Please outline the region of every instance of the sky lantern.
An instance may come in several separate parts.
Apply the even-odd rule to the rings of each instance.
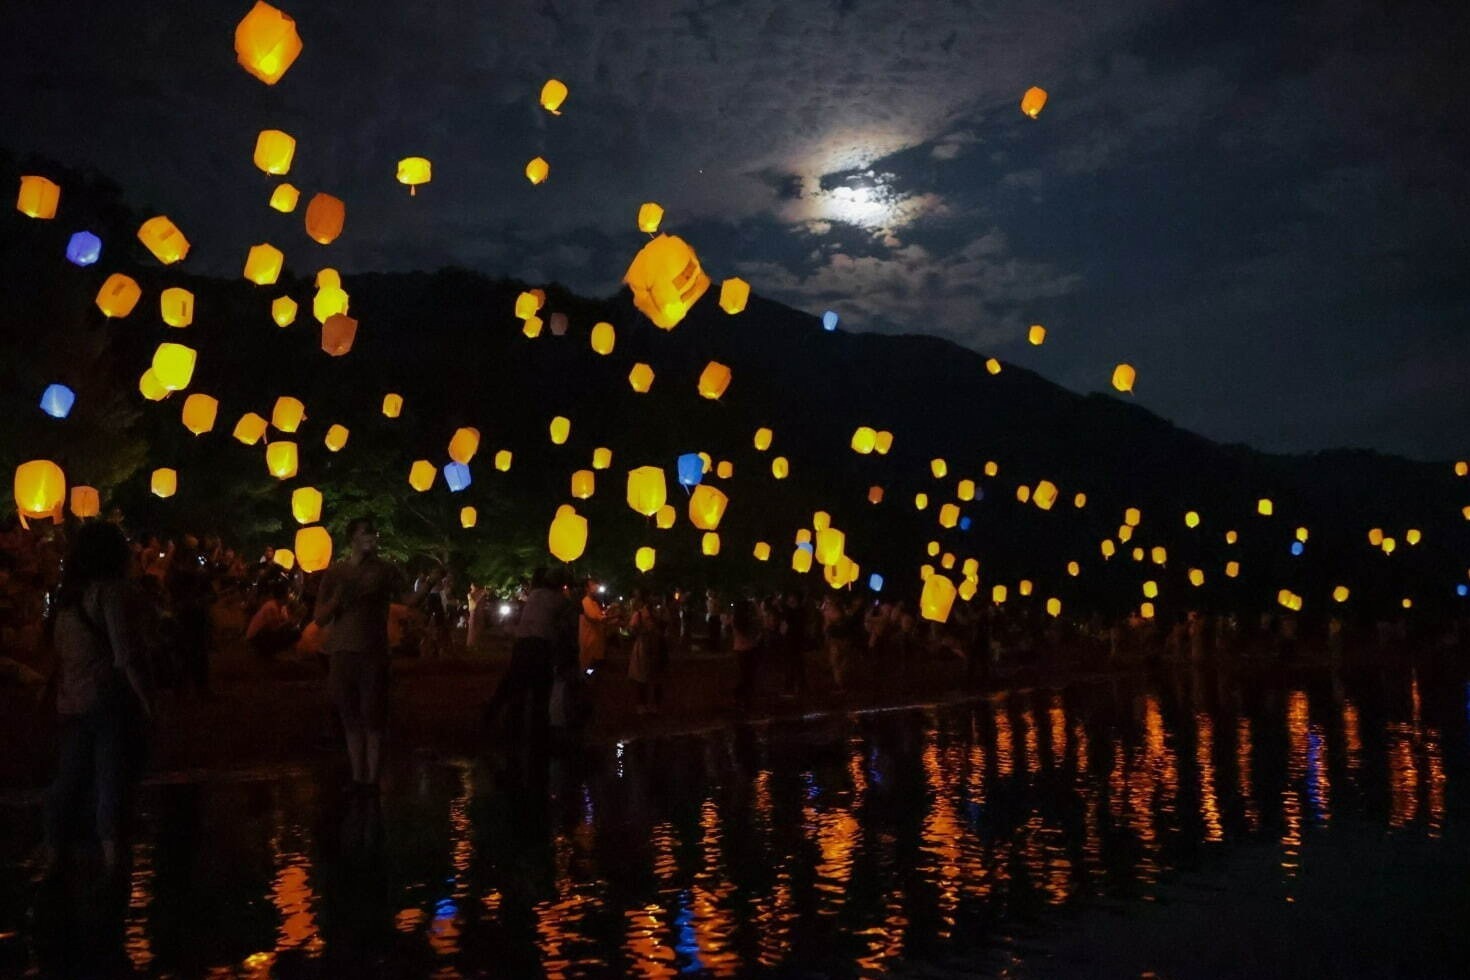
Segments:
[[[476,507],[471,506],[466,506],[461,508],[459,518],[462,529],[471,529],[475,527],[477,523],[478,516]]]
[[[660,224],[664,215],[664,210],[658,203],[648,202],[641,205],[638,212],[637,223],[639,230],[651,234],[657,233]]]
[[[884,495],[884,488],[878,485],[874,485],[869,488],[867,499],[870,504],[876,505],[882,502]]]
[[[185,389],[192,378],[197,356],[195,349],[180,344],[164,342],[160,344],[155,351],[152,361],[151,367],[160,384],[168,390],[175,391]]]
[[[1136,371],[1130,364],[1120,363],[1115,367],[1112,377],[1112,383],[1116,390],[1125,393],[1131,393],[1136,379]]]
[[[1406,531],[1405,536],[1406,542],[1411,546],[1417,546],[1422,539],[1421,531],[1411,528]]]
[[[732,478],[734,470],[733,463],[727,460],[722,460],[717,463],[716,468],[716,474],[718,478],[727,480]]]
[[[284,570],[289,571],[295,567],[296,560],[294,552],[290,549],[282,547],[283,548],[276,548],[272,557],[272,561]]]
[[[1367,536],[1369,544],[1374,547],[1380,547],[1384,539],[1384,533],[1381,528],[1374,528],[1369,531]]]
[[[976,492],[976,486],[974,480],[966,478],[959,481],[956,488],[956,497],[961,501],[968,502],[974,500]]]
[[[860,426],[854,432],[850,441],[850,447],[854,452],[865,455],[871,454],[876,447],[877,431],[868,426]]]
[[[202,393],[193,393],[184,401],[181,414],[183,425],[196,436],[212,431],[216,422],[219,404],[217,399]]]
[[[502,449],[496,452],[493,461],[494,468],[500,472],[508,472],[512,465],[513,459],[513,455],[511,451],[507,449]]]
[[[294,156],[296,141],[292,136],[280,130],[268,129],[258,133],[253,156],[254,165],[266,174],[280,176],[288,173]]]
[[[939,510],[938,521],[941,527],[948,529],[952,529],[957,525],[960,514],[958,505],[954,503],[944,503]]]
[[[999,471],[998,464],[994,461],[987,461],[984,466],[984,473],[986,477],[994,477],[998,475]]]
[[[432,486],[437,476],[437,470],[433,463],[424,459],[418,459],[411,464],[408,480],[411,487],[416,491],[422,493],[428,491]]]
[[[93,265],[99,260],[102,248],[102,243],[100,238],[91,232],[83,230],[75,233],[69,238],[65,253],[67,260],[78,267],[87,267]]]
[[[248,253],[243,272],[244,278],[258,285],[271,285],[277,281],[282,270],[284,257],[281,251],[268,243],[261,243],[252,246]]]
[[[928,493],[920,492],[914,496],[914,503],[916,510],[922,511],[926,509],[929,503]]]
[[[298,310],[298,305],[295,300],[288,296],[281,296],[273,300],[271,306],[272,318],[278,327],[284,328],[294,323]]]
[[[448,445],[448,454],[453,461],[463,464],[469,464],[477,452],[480,445],[481,437],[478,429],[471,427],[461,427],[454,432]]]
[[[824,312],[821,317],[821,321],[824,331],[829,332],[833,332],[836,330],[840,320],[839,315],[834,311],[829,309]]]
[[[245,445],[253,445],[265,435],[267,422],[262,416],[252,412],[246,412],[237,422],[232,433],[233,438]]]
[[[1034,346],[1040,346],[1044,343],[1047,332],[1045,326],[1038,324],[1034,324],[1029,327],[1028,334],[1028,342]]]
[[[329,245],[341,234],[345,221],[345,205],[343,201],[332,195],[320,192],[312,197],[305,211],[305,225],[308,236],[321,245]]]
[[[1132,559],[1136,562],[1142,562],[1145,557],[1145,550],[1141,547],[1134,547],[1131,553]]]
[[[1028,597],[1032,594],[1034,587],[1033,581],[1026,579],[1021,579],[1018,584],[1017,590],[1019,595],[1023,597]]]
[[[558,445],[564,444],[569,436],[571,428],[571,421],[563,416],[555,416],[549,424],[549,432],[551,443]]]
[[[595,447],[592,459],[592,468],[595,470],[605,470],[610,468],[613,458],[613,454],[611,449],[606,447]]]
[[[1230,578],[1234,578],[1238,577],[1240,570],[1240,562],[1233,560],[1226,563],[1225,572],[1226,576]]]
[[[792,556],[791,565],[792,570],[800,574],[805,574],[810,572],[813,564],[813,556],[812,551],[798,546],[794,551]]]
[[[845,555],[845,533],[829,526],[821,529],[816,532],[814,555],[817,562],[825,566],[835,566]]]
[[[176,494],[178,482],[176,469],[164,467],[153,470],[150,480],[150,490],[153,495],[163,499],[169,498]]]
[[[1470,474],[1470,461],[1461,460],[1454,463],[1454,472],[1457,477],[1465,477]]]
[[[1153,563],[1161,566],[1167,564],[1167,549],[1162,546],[1155,546],[1151,549],[1150,558]]]
[[[302,51],[302,44],[293,18],[262,0],[258,1],[237,25],[235,35],[235,49],[238,63],[249,73],[268,85],[274,85],[291,66]]]
[[[1060,599],[1056,597],[1052,597],[1047,599],[1045,607],[1047,614],[1053,617],[1059,617],[1062,609],[1062,604]]]
[[[1020,105],[1021,110],[1024,114],[1033,119],[1038,118],[1047,101],[1047,91],[1034,85],[1024,93]]]
[[[319,490],[310,486],[304,486],[294,489],[291,498],[291,509],[293,517],[299,524],[306,525],[317,523],[321,518],[323,496]]]
[[[13,485],[15,502],[23,524],[28,519],[55,517],[66,497],[66,481],[64,473],[60,466],[51,460],[35,459],[21,464],[16,468]]]
[[[714,361],[710,361],[701,373],[698,383],[698,390],[700,395],[709,400],[718,400],[727,389],[731,379],[731,371],[729,367]]]
[[[646,517],[654,516],[666,503],[667,495],[665,475],[662,467],[642,466],[628,472],[626,491],[626,498],[629,508]]]
[[[396,178],[398,182],[409,187],[411,196],[416,195],[416,190],[418,186],[429,183],[432,179],[432,164],[428,159],[421,157],[407,157],[400,160],[397,165]]]
[[[753,548],[753,557],[758,561],[764,562],[769,560],[771,553],[771,547],[769,543],[764,541],[757,541]]]
[[[710,485],[700,484],[694,488],[689,500],[688,514],[691,524],[698,529],[708,531],[717,530],[727,506],[728,498],[722,491]]]
[[[1257,502],[1257,513],[1261,516],[1272,516],[1274,510],[1274,506],[1272,500],[1268,498],[1260,498]]]
[[[1150,599],[1155,598],[1159,595],[1159,589],[1156,581],[1152,580],[1147,580],[1142,585],[1142,592],[1145,597]]]
[[[570,505],[564,505],[558,509],[548,532],[548,549],[552,555],[562,562],[570,563],[580,558],[586,547],[588,532],[587,520],[576,512]]]
[[[49,220],[54,218],[59,202],[60,186],[42,175],[25,175],[20,178],[20,187],[15,208],[32,219]]]
[[[1072,577],[1076,577],[1080,575],[1080,565],[1076,560],[1072,560],[1067,563],[1066,570],[1068,575]]]
[[[560,80],[553,78],[546,81],[541,91],[539,100],[542,108],[554,115],[560,115],[560,108],[565,101],[569,93],[568,87]]]
[[[1308,542],[1310,533],[1308,528],[1304,526],[1299,526],[1295,532],[1296,541],[1303,543]]]
[[[525,167],[525,177],[534,185],[539,185],[548,179],[550,168],[548,163],[544,158],[537,156],[527,163]]]
[[[703,461],[698,453],[686,453],[679,456],[676,461],[676,471],[679,483],[686,488],[698,485],[702,480],[704,469]]]
[[[298,472],[298,452],[296,443],[289,441],[277,441],[267,444],[266,455],[267,468],[271,475],[277,479],[282,480],[293,478]]]
[[[1184,522],[1187,528],[1197,528],[1200,522],[1200,517],[1198,512],[1191,510],[1186,513],[1184,517]]]
[[[469,487],[473,482],[471,472],[467,464],[451,461],[442,467],[447,487],[451,493],[458,493]]]
[[[1100,543],[1100,550],[1105,560],[1113,557],[1116,553],[1116,544],[1110,539],[1103,539]]]
[[[330,356],[338,357],[350,352],[354,342],[358,324],[357,320],[341,313],[331,315],[322,325],[321,349]]]
[[[936,458],[931,460],[930,465],[931,473],[935,479],[942,479],[947,475],[948,471],[947,462],[942,458]]]
[[[1087,501],[1087,495],[1081,491],[1074,495],[1074,507],[1077,509],[1081,509],[1085,508]]]
[[[1139,608],[1139,612],[1142,619],[1150,620],[1155,617],[1155,608],[1152,602],[1143,602]]]
[[[1120,543],[1125,543],[1130,542],[1134,529],[1131,525],[1124,524],[1117,529],[1117,536]]]
[[[770,448],[773,438],[773,430],[767,427],[760,427],[755,431],[753,442],[754,448],[758,451],[766,451]]]
[[[1016,488],[1016,500],[1021,503],[1026,503],[1030,501],[1031,493],[1031,489],[1028,485],[1022,484]]]
[[[772,459],[771,468],[773,478],[780,480],[788,477],[790,471],[789,462],[785,456],[778,456]]]
[[[43,412],[53,418],[60,419],[66,418],[74,405],[76,396],[72,389],[62,384],[52,383],[44,390],[40,400],[40,407]]]
[[[659,327],[666,330],[674,329],[709,287],[710,279],[704,272],[693,249],[682,238],[660,234],[641,249],[628,268],[623,280],[632,290],[634,305]]]
[[[305,407],[303,401],[290,396],[279,396],[274,404],[271,420],[273,426],[280,431],[288,433],[295,433],[305,417]]]
[[[269,200],[269,207],[281,213],[290,213],[295,209],[299,201],[300,191],[292,184],[283,181],[273,190]]]
[[[1350,591],[1348,587],[1343,585],[1338,585],[1333,589],[1332,596],[1333,600],[1339,603],[1344,603],[1350,598]]]
[[[1238,539],[1238,532],[1232,529],[1227,531],[1225,535],[1225,540],[1228,545],[1233,545],[1237,543]]]
[[[141,296],[141,289],[136,281],[123,273],[113,273],[105,280],[96,297],[95,303],[104,315],[109,318],[122,318],[128,316],[132,311]]]
[[[334,453],[344,448],[348,440],[350,433],[346,427],[340,424],[333,424],[328,430],[324,438],[324,444],[328,450]]]
[[[655,566],[656,558],[656,554],[655,549],[649,546],[642,546],[636,549],[634,559],[635,568],[640,572],[645,573],[649,571]]]
[[[96,488],[83,485],[73,486],[70,495],[70,508],[73,515],[79,519],[86,519],[98,516],[100,512],[100,495]]]
[[[515,305],[515,314],[518,319],[526,320],[539,312],[544,302],[543,296],[537,290],[519,292]]]
[[[540,334],[544,326],[544,322],[539,316],[533,315],[523,320],[522,334],[529,339],[536,339]]]
[[[701,549],[703,556],[712,557],[718,556],[720,549],[720,537],[718,533],[711,531],[702,535],[701,542]]]
[[[395,419],[399,417],[402,411],[404,402],[402,396],[396,393],[389,393],[384,396],[381,407],[381,411],[384,416],[391,419]]]
[[[956,594],[956,589],[952,580],[945,576],[935,573],[925,580],[920,599],[920,611],[924,619],[941,623],[947,622]]]
[[[1203,570],[1198,568],[1191,568],[1188,573],[1188,579],[1191,585],[1195,587],[1200,587],[1204,585],[1205,577]]]
[[[186,257],[190,248],[190,244],[183,234],[167,216],[159,215],[145,221],[139,229],[137,237],[162,264],[169,265],[180,261]]]
[[[595,473],[588,469],[582,469],[573,472],[571,477],[570,490],[571,496],[577,499],[589,499],[595,493]]]
[[[743,312],[747,305],[750,293],[750,286],[746,281],[738,277],[731,277],[722,282],[718,304],[723,311],[730,315],[735,315]]]
[[[1043,479],[1036,486],[1032,494],[1032,500],[1039,509],[1050,510],[1057,500],[1059,491],[1055,484],[1048,480]]]
[[[1135,507],[1129,507],[1125,509],[1124,524],[1129,527],[1137,527],[1141,522],[1141,512],[1139,508]]]
[[[878,430],[875,443],[875,451],[880,455],[887,455],[892,446],[894,438],[893,433],[887,430]]]
[[[672,528],[676,522],[677,518],[677,512],[675,507],[670,503],[666,503],[654,514],[655,525],[658,530],[666,530]]]
[[[324,570],[330,565],[333,549],[332,541],[329,532],[323,527],[319,525],[298,529],[293,543],[297,561],[303,572],[308,574]]]
[[[608,355],[614,350],[616,339],[616,331],[612,324],[605,322],[596,323],[591,331],[590,340],[591,348],[600,355]]]
[[[1002,364],[996,358],[992,357],[985,362],[985,367],[988,373],[994,376],[1002,372]]]
[[[568,328],[568,318],[566,314],[562,312],[555,312],[550,315],[549,321],[549,325],[552,335],[559,337],[565,335]]]
[[[629,384],[635,393],[648,393],[655,376],[654,372],[648,364],[639,362],[633,366],[628,376]]]
[[[163,290],[160,295],[160,316],[168,326],[179,328],[185,328],[192,324],[194,311],[194,294],[188,290],[180,287],[171,287]]]

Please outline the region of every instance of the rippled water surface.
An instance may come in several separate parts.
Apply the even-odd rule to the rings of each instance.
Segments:
[[[147,786],[128,888],[62,902],[41,900],[19,861],[35,814],[11,806],[0,883],[0,971],[91,970],[179,976],[975,976],[1176,976],[1465,975],[1470,898],[1465,812],[1470,696],[1463,670],[1396,669],[1344,678],[1323,671],[1264,675],[1186,668],[1017,693],[953,707],[893,711],[628,742],[526,770],[490,761],[401,758],[380,803],[345,803],[332,775],[307,771]]]

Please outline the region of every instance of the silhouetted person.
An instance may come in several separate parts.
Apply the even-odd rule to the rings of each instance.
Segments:
[[[516,625],[509,666],[484,710],[484,719],[487,727],[498,725],[508,708],[517,734],[528,721],[530,744],[540,746],[546,738],[549,724],[549,702],[553,676],[554,659],[560,642],[567,599],[560,589],[554,588],[545,569],[538,568],[532,575],[529,590]]]

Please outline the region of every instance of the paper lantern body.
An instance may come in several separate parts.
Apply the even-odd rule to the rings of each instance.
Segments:
[[[544,325],[543,320],[538,316],[533,315],[524,320],[522,331],[523,335],[529,339],[533,339],[538,338]]]
[[[330,285],[321,285],[313,298],[312,310],[314,318],[320,323],[324,323],[334,315],[347,313],[349,306],[350,298],[346,292],[338,286]]]
[[[98,516],[100,512],[100,496],[97,489],[90,486],[80,485],[72,488],[70,496],[70,508],[74,516],[80,519],[86,519]]]
[[[554,115],[559,115],[561,107],[568,95],[568,89],[564,82],[554,78],[548,80],[543,86],[540,95],[539,101],[542,108]]]
[[[733,277],[723,281],[720,292],[719,305],[723,311],[730,315],[740,314],[747,307],[750,291],[749,285],[744,279]]]
[[[481,436],[478,429],[471,427],[461,427],[455,431],[448,445],[448,454],[453,461],[467,465],[473,459],[479,448]]]
[[[708,531],[717,530],[728,503],[728,498],[723,492],[712,486],[702,484],[695,487],[690,497],[688,513],[691,524],[698,529]]]
[[[182,421],[185,427],[196,436],[212,431],[216,422],[219,404],[217,399],[202,393],[193,393],[185,400],[182,410]]]
[[[139,229],[137,237],[162,264],[167,265],[180,261],[187,256],[190,244],[183,234],[167,216],[158,215],[145,221]]]
[[[710,400],[718,400],[727,389],[731,379],[731,371],[727,366],[711,360],[703,370],[698,382],[698,391],[701,396]]]
[[[790,471],[789,462],[785,456],[778,456],[772,459],[771,469],[773,478],[779,480],[787,478]]]
[[[333,424],[328,430],[324,439],[324,443],[327,449],[332,452],[339,452],[347,443],[350,433],[346,427],[340,424]]]
[[[177,472],[171,468],[158,468],[153,471],[150,481],[150,489],[152,494],[162,499],[166,499],[173,496],[177,489]]]
[[[623,279],[632,291],[635,306],[661,329],[673,329],[710,286],[710,279],[703,271],[692,248],[680,238],[661,234],[644,246],[631,263]]]
[[[576,471],[571,475],[570,488],[571,496],[577,499],[587,499],[593,496],[595,489],[595,475],[592,470],[585,469]]]
[[[418,492],[425,492],[431,488],[437,476],[437,471],[433,464],[427,460],[421,459],[415,461],[411,466],[408,481],[411,487]]]
[[[282,296],[273,300],[271,308],[272,318],[278,327],[284,328],[293,323],[298,311],[298,304],[290,296]]]
[[[601,355],[609,355],[615,347],[616,337],[615,328],[608,322],[599,322],[593,328],[590,339],[592,350]]]
[[[538,185],[544,182],[549,176],[549,163],[543,158],[538,156],[529,161],[525,168],[525,176],[534,185]]]
[[[875,442],[875,451],[880,455],[887,455],[892,446],[894,437],[891,431],[884,430],[879,430]]]
[[[299,524],[306,525],[313,524],[321,520],[323,496],[315,487],[304,486],[294,489],[291,498],[291,509],[293,517]],[[299,555],[300,549],[298,544],[297,550]]]
[[[636,549],[634,560],[635,566],[639,572],[646,572],[650,570],[654,567],[656,559],[655,549],[648,546],[642,546]]]
[[[920,599],[920,610],[923,618],[935,622],[944,623],[948,620],[956,595],[956,589],[952,580],[945,576],[936,573],[931,575],[925,580]]]
[[[818,530],[815,537],[814,558],[820,564],[826,566],[834,566],[844,558],[845,541],[845,533],[829,526]]]
[[[330,565],[333,549],[332,542],[329,532],[319,525],[299,529],[295,534],[294,547],[297,562],[304,572],[312,573],[324,570]]]
[[[552,555],[562,562],[570,563],[580,558],[585,550],[588,534],[588,527],[586,518],[579,515],[569,507],[564,507],[556,514],[548,533],[548,549]]]
[[[560,445],[564,444],[569,436],[571,425],[570,420],[563,416],[555,416],[549,426],[550,439],[553,444]]]
[[[345,221],[345,204],[337,197],[324,193],[318,193],[309,201],[305,214],[305,225],[308,236],[319,244],[329,245],[341,234]]]
[[[300,191],[290,183],[281,183],[273,191],[269,200],[269,206],[281,213],[290,213],[295,209],[299,201]]]
[[[88,231],[78,231],[71,236],[68,242],[65,254],[68,261],[80,267],[85,267],[95,264],[100,257],[102,242],[96,235]]]
[[[398,182],[409,187],[411,195],[416,194],[417,187],[432,181],[432,164],[428,159],[421,157],[407,157],[398,162],[396,173],[396,178]]]
[[[282,480],[293,478],[298,472],[298,453],[296,443],[288,441],[277,441],[268,444],[266,452],[267,469],[274,478]]]
[[[449,462],[443,468],[446,484],[451,492],[459,492],[470,486],[472,482],[472,473],[466,464],[458,462]]]
[[[242,415],[235,425],[232,434],[235,439],[245,445],[252,445],[259,441],[266,432],[267,420],[255,413],[251,412]]]
[[[44,390],[40,402],[40,406],[43,412],[56,419],[63,419],[67,417],[75,402],[75,393],[67,386],[53,383]]]
[[[648,364],[638,361],[630,371],[628,378],[631,387],[635,393],[648,393],[655,376],[654,372]]]
[[[754,545],[753,552],[753,556],[756,560],[764,562],[769,560],[771,552],[770,544],[764,541],[759,541]]]
[[[100,288],[95,300],[96,304],[103,314],[110,318],[123,318],[130,314],[141,296],[141,289],[135,280],[121,273],[112,273]]]
[[[884,488],[875,484],[869,488],[868,494],[867,498],[870,504],[876,505],[881,503],[884,497]]]
[[[260,131],[258,135],[253,155],[253,161],[256,167],[270,175],[284,175],[289,172],[296,146],[296,140],[284,131],[269,129]]]
[[[828,332],[835,332],[839,323],[839,316],[835,311],[827,310],[822,315],[821,321],[824,330]]]
[[[512,467],[513,457],[511,450],[503,449],[495,453],[494,462],[494,466],[497,471],[506,472]]]
[[[959,509],[957,505],[953,503],[945,503],[940,507],[938,519],[940,525],[947,529],[953,528],[958,524],[959,516]]]
[[[235,36],[235,49],[238,63],[249,73],[268,85],[274,85],[292,65],[301,52],[303,46],[292,18],[263,0],[259,0],[237,25]]]
[[[271,420],[273,426],[280,431],[288,433],[295,433],[305,417],[305,406],[300,400],[289,396],[280,396],[274,404]]]
[[[1042,88],[1033,86],[1024,93],[1020,105],[1021,110],[1024,114],[1033,119],[1038,118],[1047,101],[1047,92]]]
[[[60,189],[59,185],[45,177],[37,175],[21,176],[16,206],[17,210],[31,218],[41,220],[49,220],[54,218],[59,202]]]
[[[1002,372],[1002,364],[994,357],[987,359],[985,365],[987,372],[993,376]]]
[[[173,391],[182,390],[188,386],[195,366],[197,355],[195,350],[184,345],[173,343],[161,343],[155,351],[151,366],[155,376],[161,385],[168,390]]]
[[[655,526],[660,530],[666,530],[672,528],[676,522],[677,512],[673,505],[669,503],[665,503],[655,514]]]
[[[389,393],[384,396],[381,408],[382,413],[386,418],[395,419],[400,416],[403,406],[403,398],[399,395],[395,393]]]
[[[261,243],[251,247],[248,253],[243,272],[244,278],[258,285],[273,285],[278,279],[283,267],[284,257],[282,251],[267,243]]]
[[[160,401],[170,396],[172,392],[163,387],[150,366],[139,379],[139,389],[144,398],[151,401]]]
[[[872,453],[876,447],[877,439],[877,431],[867,426],[860,426],[855,430],[850,442],[851,449],[860,454],[867,455]]]
[[[1039,324],[1031,326],[1028,331],[1028,342],[1034,346],[1039,346],[1044,343],[1047,332],[1045,327]]]
[[[664,210],[658,203],[648,202],[641,205],[637,217],[637,224],[640,231],[651,234],[657,233],[660,224],[664,215]]]
[[[517,298],[515,308],[515,314],[518,319],[526,320],[538,313],[543,301],[540,295],[535,291],[522,291]]]
[[[1136,379],[1136,371],[1131,365],[1124,363],[1116,366],[1112,376],[1112,384],[1119,392],[1131,393]]]
[[[1058,488],[1050,480],[1042,480],[1037,485],[1032,494],[1032,499],[1036,506],[1043,510],[1050,510],[1057,500],[1058,494]]]
[[[702,553],[706,556],[711,557],[718,556],[720,549],[720,538],[717,532],[707,532],[702,536],[701,543],[701,547]]]
[[[286,548],[277,548],[273,555],[272,560],[275,564],[288,571],[295,567],[296,559],[293,551]]]
[[[477,523],[477,511],[475,507],[471,506],[464,506],[460,512],[460,519],[461,527],[465,529],[470,529],[475,527]]]
[[[160,314],[165,323],[174,328],[186,328],[192,324],[194,312],[194,296],[189,290],[179,287],[169,287],[160,293]]]
[[[791,566],[792,570],[800,574],[805,574],[810,572],[813,562],[813,556],[812,551],[806,548],[799,547],[793,552]]]
[[[21,464],[16,468],[13,487],[15,503],[22,519],[55,516],[66,497],[66,479],[61,467],[51,460],[37,459]]]
[[[677,474],[679,483],[687,488],[701,484],[704,469],[703,461],[698,453],[685,453],[677,458]]]
[[[568,328],[568,319],[565,313],[557,312],[551,314],[549,321],[549,327],[553,336],[564,336]]]
[[[648,517],[654,516],[666,503],[667,493],[665,474],[661,467],[643,466],[632,470],[627,474],[626,499],[629,507],[638,513]]]
[[[766,427],[761,427],[756,430],[754,437],[754,448],[759,451],[763,452],[769,449],[772,443],[773,433],[771,429]]]
[[[341,313],[330,316],[322,326],[321,347],[324,352],[335,357],[344,355],[350,351],[354,343],[358,325],[358,321]]]
[[[592,468],[595,470],[606,470],[611,466],[613,455],[611,449],[604,447],[598,447],[594,449],[592,461]]]

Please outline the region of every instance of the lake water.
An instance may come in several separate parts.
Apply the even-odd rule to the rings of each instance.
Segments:
[[[142,790],[140,826],[125,887],[40,893],[20,860],[35,838],[33,807],[0,807],[6,835],[0,872],[0,972],[162,976],[1023,976],[1458,976],[1470,971],[1470,865],[1466,805],[1470,694],[1463,668],[1400,665],[1342,677],[1323,670],[1248,673],[1181,666],[935,708],[913,708],[632,741],[525,768],[498,760],[399,758],[379,802],[345,802],[334,771],[303,770],[155,781]]]

